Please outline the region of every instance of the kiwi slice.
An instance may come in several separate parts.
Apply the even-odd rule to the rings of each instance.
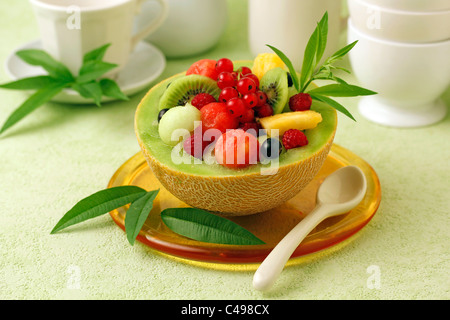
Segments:
[[[217,85],[216,81],[208,77],[200,75],[193,75],[195,74],[181,77],[171,82],[161,97],[159,105],[159,110],[168,109],[177,106],[183,106],[194,98],[198,93],[209,93],[217,99],[220,93],[220,89]]]
[[[268,98],[268,102],[272,107],[274,111],[274,114],[278,114],[282,112],[287,102],[288,98],[288,85],[287,72],[280,68],[276,68],[268,70],[260,80],[260,89],[265,92]]]

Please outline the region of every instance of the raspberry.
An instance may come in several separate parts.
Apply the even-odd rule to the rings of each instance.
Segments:
[[[254,107],[257,117],[262,118],[270,116],[274,115],[273,114],[273,108],[267,103],[261,106]]]
[[[302,111],[309,110],[311,106],[312,102],[312,99],[310,95],[306,93],[298,93],[290,98],[289,101],[289,106],[292,111]]]
[[[211,95],[207,93],[201,93],[199,94],[198,94],[192,99],[191,104],[195,107],[200,110],[202,107],[208,104],[213,102],[217,102],[215,98]]]
[[[255,134],[256,132],[256,136],[258,136],[258,132],[260,128],[259,124],[255,122],[249,122],[245,123],[241,123],[239,127],[240,128],[243,130],[252,134]],[[248,131],[249,130],[251,131]]]
[[[299,147],[304,146],[308,144],[308,141],[306,136],[302,131],[295,129],[288,129],[284,134],[282,140],[284,146],[286,150]]]
[[[251,122],[253,121],[255,116],[253,108],[247,108],[243,114],[239,117],[239,121],[242,123]]]
[[[202,160],[203,155],[205,148],[212,142],[208,141],[204,141],[202,133],[200,130],[196,130],[191,136],[187,137],[183,144],[183,147],[186,152],[192,156]]]

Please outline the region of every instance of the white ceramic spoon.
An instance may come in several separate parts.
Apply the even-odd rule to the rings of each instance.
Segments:
[[[253,285],[255,289],[263,291],[269,289],[275,281],[294,251],[303,240],[320,222],[329,217],[345,213],[349,211],[360,203],[365,195],[367,186],[366,179],[361,169],[355,166],[346,166],[335,171],[324,180],[317,193],[317,206],[281,240],[265,259],[255,273],[253,279]]]

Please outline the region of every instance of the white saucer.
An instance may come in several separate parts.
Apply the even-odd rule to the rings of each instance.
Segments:
[[[140,42],[130,56],[129,61],[119,73],[115,80],[125,95],[130,96],[144,89],[162,73],[166,65],[166,61],[165,57],[160,50],[147,42]],[[27,64],[18,57],[14,52],[25,49],[42,49],[41,40],[35,40],[20,47],[10,54],[5,63],[5,69],[8,75],[14,80],[32,76],[47,74],[41,67],[32,66]],[[80,104],[93,104],[92,100],[86,99],[80,96],[76,91],[70,89],[66,89],[51,100],[63,103]],[[113,101],[115,98],[102,97],[102,102]]]
[[[360,114],[370,121],[381,125],[400,128],[409,128],[426,126],[434,124],[442,120],[447,115],[447,107],[443,101],[439,99],[435,102],[420,109],[412,110],[401,108],[385,104],[376,98],[376,97],[362,97],[358,106]]]

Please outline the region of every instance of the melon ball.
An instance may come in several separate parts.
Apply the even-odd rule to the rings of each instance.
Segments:
[[[159,123],[159,127],[158,129],[161,140],[165,143],[171,146],[175,146],[187,136],[191,134],[194,130],[200,123],[201,119],[201,114],[199,110],[195,107],[190,104],[186,104],[186,106],[177,106],[170,109],[163,115]]]

